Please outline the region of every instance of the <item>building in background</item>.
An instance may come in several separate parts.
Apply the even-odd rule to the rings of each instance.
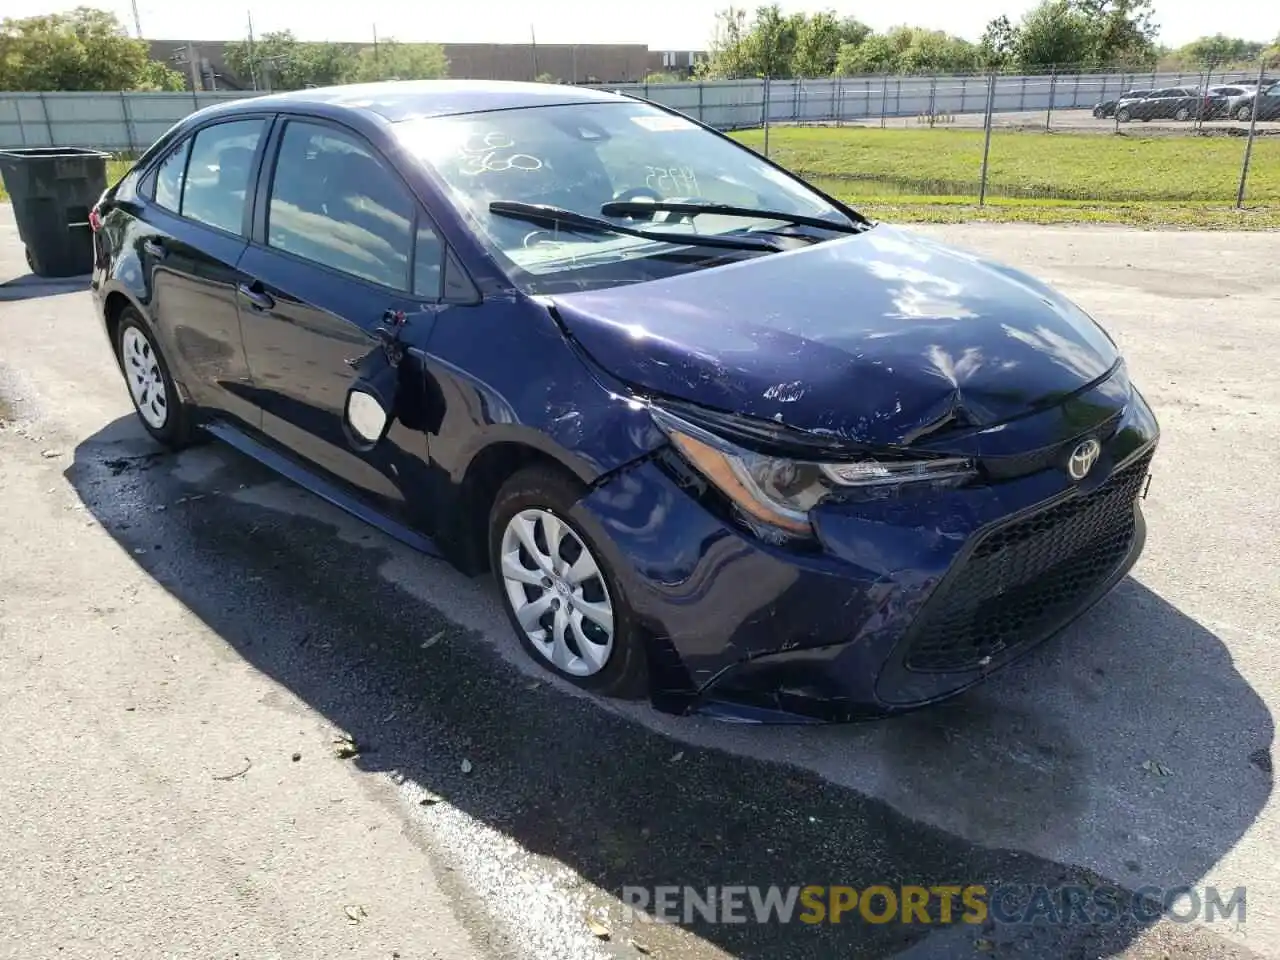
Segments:
[[[455,78],[529,81],[539,77],[565,83],[614,83],[643,81],[647,76],[659,74],[676,79],[690,79],[698,61],[706,57],[702,51],[654,51],[644,44],[444,44],[443,49],[449,64],[449,75]],[[149,40],[151,57],[181,71],[188,79],[188,86],[204,90],[244,90],[253,88],[250,78],[236,76],[225,62],[224,51],[228,41],[216,40],[204,41]],[[357,49],[372,47],[372,43],[350,44]]]

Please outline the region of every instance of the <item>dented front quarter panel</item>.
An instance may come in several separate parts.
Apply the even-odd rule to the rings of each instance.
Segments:
[[[554,318],[541,304],[515,294],[489,297],[483,309],[458,308],[435,325],[423,359],[428,405],[440,411],[439,420],[428,429],[431,460],[445,472],[452,487],[462,484],[475,457],[494,444],[515,443],[538,450],[573,471],[587,485],[601,476],[642,457],[666,442],[645,407],[593,369],[567,343]]]

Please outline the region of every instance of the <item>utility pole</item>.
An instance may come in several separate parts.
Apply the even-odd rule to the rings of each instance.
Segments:
[[[202,89],[202,85],[200,81],[200,70],[198,60],[197,52],[192,41],[188,41],[187,48],[187,56],[193,91],[198,91]]]
[[[250,77],[253,90],[258,90],[257,67],[255,52],[255,43],[251,12],[248,12],[248,53],[249,65],[251,77]]]
[[[531,48],[533,71],[533,79],[536,81],[539,74],[537,54],[536,35],[534,26],[531,22],[530,30],[531,34]]]
[[[199,92],[202,88],[197,52],[193,42],[189,41],[170,59],[178,66],[187,66],[193,92]]]
[[[373,24],[373,53],[375,65],[375,70],[380,72],[379,48],[376,24]]]
[[[137,0],[132,0],[132,11],[135,29],[138,39],[142,39],[142,30],[140,22],[140,17],[138,7]]]

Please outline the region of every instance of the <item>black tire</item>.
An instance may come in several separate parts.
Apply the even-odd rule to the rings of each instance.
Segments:
[[[183,401],[175,384],[164,356],[146,323],[134,308],[126,306],[119,317],[115,338],[115,349],[118,361],[128,389],[129,366],[123,348],[126,331],[133,329],[141,333],[154,357],[165,389],[166,418],[162,427],[155,427],[142,415],[131,389],[129,395],[142,426],[158,442],[175,451],[191,446],[200,440],[194,427],[191,408]]]
[[[548,466],[536,465],[519,470],[502,485],[490,510],[489,529],[489,555],[495,581],[510,623],[527,655],[537,664],[579,687],[604,696],[626,699],[638,699],[648,695],[648,672],[646,650],[637,625],[637,619],[613,571],[616,553],[603,530],[576,506],[586,489],[567,473]],[[501,571],[501,543],[508,523],[518,512],[533,508],[547,510],[570,527],[586,546],[596,561],[613,607],[614,630],[613,647],[603,668],[595,674],[585,677],[574,676],[552,663],[537,650],[516,618]]]
[[[1131,118],[1131,112],[1126,108],[1121,108],[1116,114],[1116,119],[1122,123],[1129,122]]]
[[[1180,122],[1186,122],[1190,120],[1192,115],[1190,109],[1183,107],[1177,110],[1174,115],[1174,120]]]
[[[1243,122],[1248,122],[1252,117],[1252,107],[1249,105],[1241,105],[1236,112],[1236,120]]]
[[[1094,118],[1100,119],[1106,117],[1106,111],[1100,106],[1096,106],[1093,110],[1093,114]]]

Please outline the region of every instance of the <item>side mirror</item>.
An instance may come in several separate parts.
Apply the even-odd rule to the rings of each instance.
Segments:
[[[399,369],[387,362],[384,351],[380,349],[369,356],[360,366],[366,368],[348,390],[344,406],[343,425],[349,444],[358,451],[368,451],[378,444],[385,436],[396,413],[399,378]]]

